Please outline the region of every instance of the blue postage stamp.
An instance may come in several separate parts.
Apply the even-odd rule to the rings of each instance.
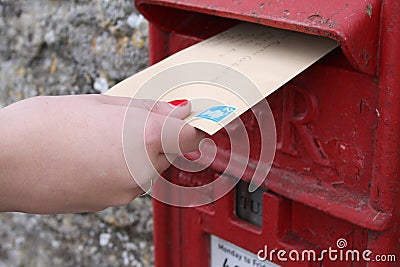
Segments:
[[[214,121],[215,122],[219,122],[225,118],[237,109],[237,108],[229,106],[215,106],[210,108],[209,108],[195,116],[195,117],[200,118],[202,118]]]

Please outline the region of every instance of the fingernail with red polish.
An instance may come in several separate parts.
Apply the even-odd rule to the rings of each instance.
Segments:
[[[170,101],[168,103],[174,106],[185,106],[188,102],[188,100],[184,99],[180,100],[176,100]]]

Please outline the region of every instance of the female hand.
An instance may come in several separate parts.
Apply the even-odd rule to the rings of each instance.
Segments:
[[[0,110],[0,123],[2,127],[0,134],[0,211],[16,211],[32,213],[63,213],[97,211],[107,207],[125,205],[144,191],[136,183],[149,183],[152,177],[166,169],[170,164],[163,153],[178,153],[179,148],[173,146],[179,138],[179,146],[183,153],[197,149],[204,133],[181,121],[191,112],[190,101],[176,107],[167,103],[133,99],[130,105],[131,98],[114,97],[102,95],[80,95],[73,96],[36,97],[17,102]],[[129,114],[124,129],[124,117],[129,104]],[[127,155],[129,170],[125,161],[124,150]],[[167,136],[167,140],[162,144],[162,137]]]

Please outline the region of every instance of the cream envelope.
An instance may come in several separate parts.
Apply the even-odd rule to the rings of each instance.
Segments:
[[[191,125],[212,135],[267,96],[279,88],[337,46],[336,42],[327,38],[267,27],[255,24],[243,23],[224,32],[181,51],[113,86],[106,94],[108,95],[169,101],[176,99],[187,99],[192,101],[192,114],[185,119]]]

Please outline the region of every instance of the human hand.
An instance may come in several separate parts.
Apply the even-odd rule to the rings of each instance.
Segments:
[[[158,172],[163,172],[170,164],[163,153],[179,153],[175,143],[180,128],[179,147],[185,152],[196,150],[204,134],[181,120],[189,115],[191,108],[190,103],[176,107],[164,102],[155,103],[150,100],[133,100],[128,112],[134,112],[134,121],[125,122],[125,129],[123,134],[124,116],[131,98],[114,97],[102,95],[79,95],[77,96],[35,97],[21,101],[0,110],[0,122],[2,126],[0,137],[0,211],[17,211],[33,213],[62,213],[96,211],[107,207],[125,205],[143,192],[136,181],[145,184]],[[123,150],[130,155],[128,160],[132,160],[129,171],[126,164]],[[167,138],[163,140],[165,152],[162,147],[161,136],[162,130]],[[121,141],[124,133],[125,144]]]

